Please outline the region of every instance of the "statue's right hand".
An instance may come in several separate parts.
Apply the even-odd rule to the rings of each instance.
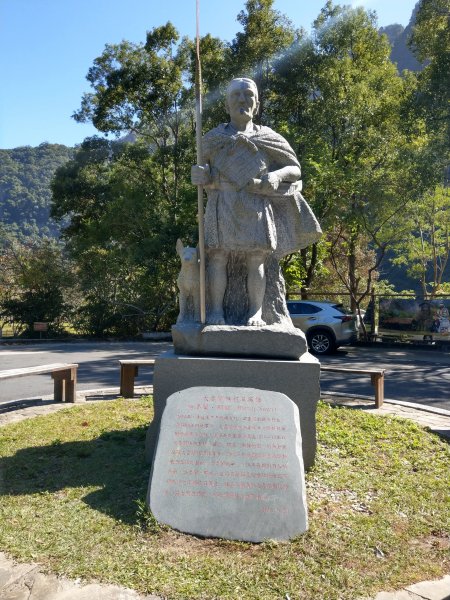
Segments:
[[[200,165],[193,165],[191,169],[191,181],[193,185],[204,186],[208,185],[211,181],[211,176],[209,163],[202,166]]]

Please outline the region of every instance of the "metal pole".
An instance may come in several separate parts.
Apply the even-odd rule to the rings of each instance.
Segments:
[[[202,101],[201,78],[200,45],[199,22],[200,7],[199,0],[196,0],[196,64],[195,81],[196,103],[196,130],[197,162],[198,165],[203,165],[202,140]],[[200,264],[200,316],[202,325],[206,323],[206,287],[205,264],[204,216],[203,186],[198,185],[198,223],[199,239],[198,243]]]

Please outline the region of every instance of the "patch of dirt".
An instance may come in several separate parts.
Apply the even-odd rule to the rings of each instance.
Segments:
[[[421,538],[410,540],[410,545],[422,549],[429,549],[431,548],[439,550],[450,550],[450,535],[444,532],[440,532],[436,531],[431,533],[431,535]]]
[[[172,530],[160,532],[158,539],[158,550],[166,555],[173,558],[182,557],[208,556],[225,557],[231,555],[239,560],[252,559],[269,550],[273,551],[274,547],[283,546],[290,542],[271,542],[256,544],[218,539],[205,539]]]

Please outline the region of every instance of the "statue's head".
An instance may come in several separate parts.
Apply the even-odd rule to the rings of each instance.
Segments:
[[[259,109],[258,90],[255,82],[249,78],[234,78],[227,87],[226,100],[226,109],[232,120],[236,119],[240,120],[244,119],[251,120],[257,113]]]

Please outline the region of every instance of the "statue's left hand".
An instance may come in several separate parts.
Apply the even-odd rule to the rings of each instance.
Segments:
[[[278,188],[282,180],[280,176],[279,176],[277,172],[269,172],[261,177],[261,189],[268,191],[272,190],[276,191]]]

